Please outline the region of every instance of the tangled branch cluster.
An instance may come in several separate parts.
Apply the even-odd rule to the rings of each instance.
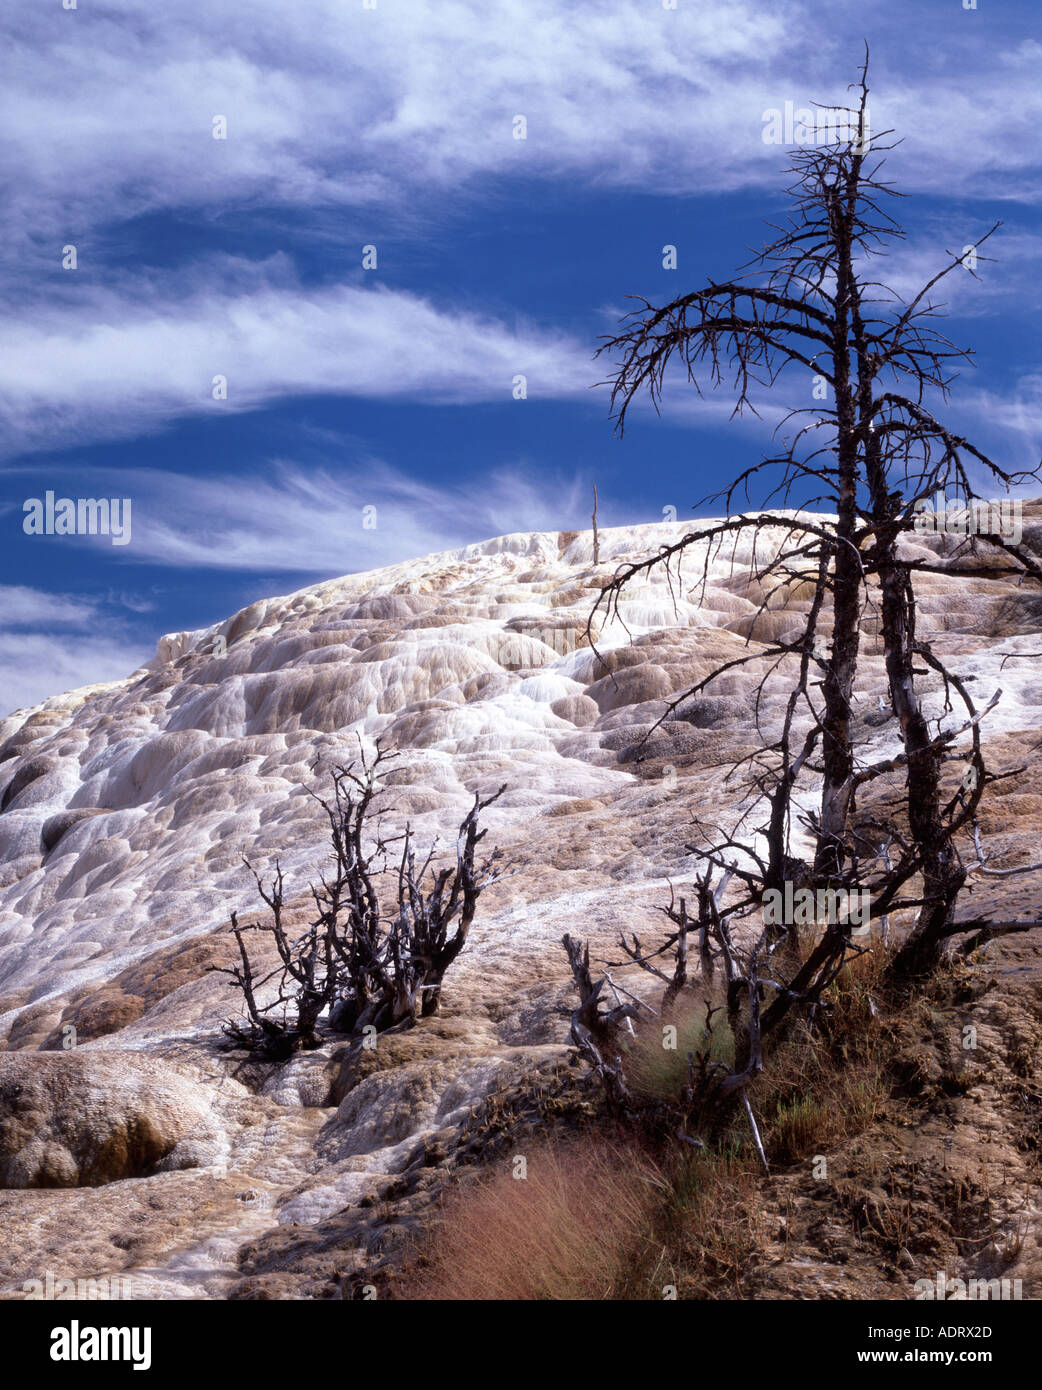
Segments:
[[[390,756],[377,744],[375,758],[334,770],[332,797],[315,796],[329,823],[333,870],[309,887],[316,913],[303,933],[294,936],[286,926],[284,875],[279,864],[269,885],[249,865],[270,920],[242,925],[233,912],[230,926],[238,946],[239,964],[215,968],[231,977],[243,996],[245,1020],[227,1024],[224,1031],[234,1041],[278,1058],[318,1044],[320,1019],[334,1032],[355,1035],[404,1025],[437,1012],[445,973],[466,944],[481,893],[497,876],[498,850],[479,862],[476,851],[487,832],[478,828],[480,813],[497,800],[505,788],[482,800],[479,795],[458,829],[455,864],[435,869],[436,845],[420,858],[408,823],[399,835],[386,837],[374,817],[372,804],[381,791],[377,773]],[[274,944],[278,959],[274,967],[258,978],[248,945],[249,933],[265,935]]]

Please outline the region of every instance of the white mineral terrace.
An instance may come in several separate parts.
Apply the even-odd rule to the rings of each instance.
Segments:
[[[121,681],[62,694],[0,722],[0,1036],[13,1039],[7,1060],[42,1045],[72,1000],[259,905],[242,856],[264,870],[279,856],[292,894],[303,894],[325,862],[323,814],[306,791],[378,738],[402,754],[387,774],[391,821],[409,820],[419,840],[451,842],[475,794],[508,788],[483,821],[516,870],[488,893],[467,951],[445,986],[460,1033],[452,1047],[365,1080],[337,1108],[323,1104],[322,1055],[293,1062],[262,1097],[231,1078],[212,1045],[235,1003],[223,976],[192,977],[110,1032],[78,1038],[85,1107],[111,1112],[147,1093],[174,1127],[179,1143],[164,1173],[53,1194],[32,1248],[49,1260],[48,1231],[73,1222],[99,1241],[153,1191],[200,1212],[212,1188],[212,1210],[185,1235],[156,1217],[156,1240],[131,1267],[139,1297],[221,1296],[242,1241],[276,1223],[311,1223],[356,1200],[399,1166],[418,1137],[449,1124],[510,1069],[563,1044],[561,1020],[537,1029],[496,1017],[495,980],[526,990],[560,969],[561,933],[652,929],[670,881],[689,884],[693,867],[685,849],[693,802],[718,821],[736,813],[718,749],[755,742],[754,670],[730,674],[655,734],[651,775],[636,744],[676,697],[717,665],[797,628],[806,594],[796,584],[757,614],[766,590],[754,577],[751,535],[710,555],[692,547],[668,575],[661,566],[626,587],[616,619],[593,618],[600,663],[583,636],[595,597],[618,565],[642,560],[691,531],[694,522],[604,529],[595,568],[591,535],[516,534],[261,600],[212,628],[163,636],[153,662]],[[969,580],[956,600],[939,576],[923,580],[921,630],[960,642],[960,669],[980,703],[1004,691],[985,728],[988,738],[1042,724],[1042,685],[1035,660],[1002,658],[1038,650],[1036,602],[1004,579]],[[896,750],[894,723],[878,710],[887,689],[868,618],[864,631],[867,684],[860,701],[874,750]],[[86,1233],[72,1273],[106,1274],[112,1262]],[[757,533],[755,561],[770,560],[787,541],[781,527]],[[937,555],[958,542],[932,537],[909,542]],[[768,684],[762,722],[776,718],[778,683]],[[40,1193],[25,1193],[26,1216],[35,1220]]]

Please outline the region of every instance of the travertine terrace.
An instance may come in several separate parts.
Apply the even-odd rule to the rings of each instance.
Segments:
[[[130,1273],[136,1297],[226,1297],[236,1283],[241,1246],[277,1226],[312,1226],[366,1196],[405,1164],[421,1137],[448,1128],[494,1085],[565,1049],[567,988],[558,941],[566,929],[609,940],[622,927],[653,932],[669,880],[688,883],[695,864],[685,847],[693,814],[725,821],[735,805],[726,763],[755,744],[754,672],[732,674],[654,729],[670,700],[725,659],[793,627],[800,586],[762,605],[748,546],[710,558],[708,585],[697,588],[703,557],[690,552],[670,583],[661,571],[627,590],[615,622],[594,618],[595,653],[585,631],[598,590],[617,567],[685,534],[681,523],[602,530],[596,568],[590,533],[518,534],[261,600],[213,628],[162,637],[154,660],[122,681],[63,694],[0,722],[0,1155],[5,1246],[0,1261],[0,1290],[15,1297],[30,1278]],[[448,842],[475,793],[508,788],[484,819],[513,870],[485,895],[468,951],[447,978],[444,1013],[388,1047],[383,1064],[345,1092],[328,1048],[262,1077],[242,1077],[217,1046],[221,1021],[237,1008],[226,979],[205,969],[227,958],[227,916],[258,906],[242,855],[264,870],[279,857],[300,911],[325,854],[322,813],[305,791],[378,737],[401,753],[387,779],[387,821],[410,821],[419,839]],[[1037,758],[1042,699],[1037,663],[1042,595],[984,569],[956,589],[939,576],[923,581],[922,627],[984,697],[1004,691],[985,729],[999,765]],[[1041,802],[1034,775],[1004,785],[985,826],[1010,863],[1031,851]],[[886,689],[868,620],[866,673],[861,733],[878,752],[897,745],[895,728],[875,697]],[[1042,551],[1042,509],[1027,506],[1024,544]],[[759,558],[775,554],[785,534],[769,527],[759,534]],[[932,537],[935,555],[955,543]]]

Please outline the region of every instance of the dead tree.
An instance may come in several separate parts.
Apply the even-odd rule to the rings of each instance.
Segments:
[[[619,597],[634,579],[662,566],[672,593],[682,583],[681,558],[696,554],[695,598],[705,591],[713,558],[751,535],[752,572],[763,593],[757,616],[795,585],[810,595],[806,611],[791,631],[728,661],[669,702],[663,720],[729,672],[757,671],[755,714],[761,745],[731,766],[728,779],[740,789],[738,823],[725,827],[698,821],[689,852],[702,862],[694,920],[684,898],[664,909],[675,929],[655,948],[622,936],[625,960],[665,982],[664,1011],[689,987],[689,937],[698,934],[702,986],[726,1008],[735,1040],[734,1068],[707,1067],[692,1077],[685,1105],[710,1094],[718,1110],[742,1101],[756,1134],[747,1089],[764,1064],[764,1044],[798,1012],[810,1019],[847,961],[865,949],[842,916],[802,941],[794,925],[759,925],[765,894],[786,887],[869,893],[872,918],[887,926],[893,915],[915,916],[890,965],[900,978],[934,968],[951,939],[964,936],[964,949],[1042,921],[958,920],[955,909],[969,874],[1033,872],[1038,864],[1003,870],[990,867],[979,836],[978,806],[995,774],[986,767],[979,727],[1001,695],[978,704],[962,678],[917,630],[916,581],[920,574],[978,575],[982,550],[1003,573],[1037,584],[1042,572],[1034,557],[991,525],[954,550],[924,557],[905,542],[938,492],[972,507],[978,474],[1003,491],[1040,474],[1012,474],[937,419],[959,364],[972,356],[937,331],[932,291],[953,272],[974,273],[962,254],[952,255],[908,301],[872,278],[872,258],[903,233],[884,205],[899,194],[879,177],[882,161],[869,152],[867,50],[854,105],[843,108],[849,135],[795,153],[790,213],[771,242],[729,281],[711,283],[658,308],[644,299],[600,349],[614,360],[610,384],[616,431],[624,435],[630,405],[646,394],[658,409],[668,372],[678,367],[693,387],[733,385],[736,414],[755,407],[754,393],[794,370],[822,379],[831,401],[787,416],[781,449],[747,468],[716,498],[725,512],[644,560],[620,567],[593,607],[586,634],[596,652],[595,622],[619,617]],[[855,701],[866,696],[860,633],[868,618],[878,619],[891,710],[899,729],[898,752],[873,758],[853,738]],[[857,798],[884,787],[901,810],[879,812],[876,843],[867,843],[857,824]],[[779,720],[768,734],[762,724],[770,680],[788,684]],[[751,516],[735,509],[768,471],[781,475]],[[923,708],[922,675],[939,675],[945,698],[940,715]],[[614,1089],[626,1090],[625,1048],[619,1047]],[[803,816],[796,805],[813,788],[817,807]],[[877,155],[890,149],[884,132],[870,142]],[[797,853],[797,831],[810,848]]]
[[[438,1010],[445,973],[466,945],[482,890],[497,877],[498,850],[479,862],[476,849],[487,832],[478,828],[480,813],[500,797],[505,787],[483,800],[478,794],[458,830],[454,865],[436,868],[436,843],[419,859],[409,823],[399,835],[385,837],[373,805],[381,790],[377,773],[390,756],[377,744],[375,758],[333,770],[333,796],[314,795],[329,823],[333,869],[309,887],[316,914],[300,937],[290,938],[283,924],[284,878],[278,863],[270,887],[254,872],[258,890],[270,913],[269,921],[241,927],[235,914],[231,915],[241,963],[220,971],[230,976],[243,995],[245,1022],[226,1024],[225,1031],[235,1041],[278,1057],[319,1043],[322,1015],[330,1032],[355,1035],[407,1025]],[[261,932],[274,941],[279,964],[258,980],[246,944],[246,932]]]
[[[687,984],[688,935],[696,930],[705,996],[704,1046],[687,1053],[687,1079],[675,1097],[636,1094],[627,1075],[629,1043],[620,1033],[620,1023],[634,1018],[646,1027],[656,1012],[640,1000],[601,1011],[601,992],[609,976],[593,980],[588,949],[565,934],[563,941],[581,1003],[572,1016],[571,1039],[601,1082],[611,1109],[649,1134],[666,1135],[701,1148],[703,1141],[689,1132],[719,1118],[736,1098],[744,1105],[758,1151],[766,1165],[759,1131],[746,1091],[763,1067],[760,999],[763,985],[772,981],[761,976],[761,965],[777,946],[765,927],[750,950],[739,949],[732,935],[732,913],[720,910],[730,875],[726,873],[714,887],[712,868],[698,880],[698,920],[690,921],[685,900],[672,898],[666,913],[677,928],[659,947],[646,950],[635,933],[619,935],[626,961],[610,962],[611,966],[634,964],[666,984],[658,1016],[659,1024],[670,1020],[679,994]],[[713,1015],[725,1006],[735,1049],[733,1068],[713,1058]],[[716,961],[722,964],[724,1006],[713,1003]],[[664,961],[672,961],[672,971],[665,969]]]
[[[619,1026],[623,1021],[639,1017],[638,1005],[620,1003],[611,1009],[603,1012],[601,994],[608,979],[604,976],[595,981],[591,973],[588,943],[580,943],[565,932],[562,941],[572,972],[574,984],[579,996],[579,1007],[572,1013],[570,1035],[573,1043],[603,1084],[609,1104],[618,1113],[626,1110],[631,1101],[620,1054]]]
[[[729,281],[712,283],[658,308],[644,299],[599,350],[613,358],[612,407],[617,434],[623,435],[631,405],[645,394],[658,409],[668,370],[679,367],[696,390],[733,384],[736,414],[755,408],[754,393],[794,370],[823,380],[831,401],[786,416],[781,449],[747,469],[716,497],[726,512],[643,561],[620,567],[591,612],[588,637],[595,650],[594,620],[619,616],[619,596],[634,578],[663,565],[671,587],[680,581],[680,556],[697,546],[704,557],[695,591],[704,590],[713,556],[751,532],[754,574],[766,590],[759,612],[795,584],[812,594],[801,628],[722,665],[670,703],[665,718],[730,670],[766,666],[755,695],[758,728],[767,681],[778,672],[791,683],[778,732],[731,770],[749,789],[745,810],[737,828],[704,827],[691,850],[716,869],[737,873],[750,903],[790,882],[871,894],[873,919],[911,911],[916,916],[892,964],[899,975],[929,970],[952,937],[987,925],[958,923],[954,910],[969,872],[984,867],[980,856],[966,854],[982,795],[994,776],[984,764],[979,725],[999,696],[980,708],[962,679],[917,631],[915,579],[919,574],[972,575],[979,549],[994,553],[996,567],[1034,583],[1042,578],[1037,560],[992,525],[953,554],[925,560],[902,543],[937,493],[952,493],[968,507],[980,499],[973,480],[979,474],[1004,491],[1040,473],[1010,474],[933,413],[949,396],[955,365],[972,357],[935,329],[934,287],[953,272],[974,273],[964,253],[951,254],[919,292],[907,300],[872,278],[872,258],[903,233],[884,203],[900,195],[878,177],[890,132],[868,136],[867,47],[854,105],[841,108],[848,130],[829,143],[798,150],[792,163],[791,211],[771,242]],[[901,753],[868,763],[851,735],[862,625],[878,613],[891,706],[900,728]],[[849,923],[829,923],[792,975],[771,990],[761,1025],[766,1035],[795,1008],[814,1002],[853,949]],[[853,828],[857,797],[869,784],[902,776],[903,823],[888,818],[882,849],[866,849]],[[943,714],[930,718],[923,708],[918,677],[939,674],[946,696]],[[781,473],[754,516],[734,511],[768,469]],[[817,811],[800,821],[794,809],[797,789],[817,782]],[[953,789],[947,765],[968,760],[975,776]],[[794,821],[810,834],[810,855],[794,854]],[[787,543],[763,553],[768,528]],[[966,712],[961,725],[952,728],[953,700]],[[757,832],[764,838],[765,854],[752,850]],[[977,251],[999,224],[977,239]]]

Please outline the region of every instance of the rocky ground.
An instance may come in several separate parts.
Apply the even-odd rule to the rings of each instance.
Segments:
[[[615,622],[594,619],[595,653],[584,631],[593,602],[614,567],[684,533],[670,524],[604,531],[595,567],[587,534],[513,536],[257,603],[214,629],[163,638],[154,663],[123,681],[58,697],[0,723],[0,1214],[0,1294],[17,1299],[30,1279],[127,1275],[135,1298],[354,1298],[368,1284],[388,1295],[446,1180],[498,1159],[514,1126],[572,1122],[594,1104],[567,1058],[569,983],[560,938],[566,930],[605,950],[623,928],[653,934],[671,882],[691,883],[693,820],[738,814],[729,761],[755,746],[754,671],[732,674],[656,728],[669,700],[725,660],[793,627],[805,597],[797,583],[762,610],[749,549],[711,559],[705,587],[694,555],[671,589],[662,575],[633,587]],[[890,1097],[872,1126],[830,1151],[827,1184],[796,1163],[762,1184],[758,1251],[733,1290],[751,1298],[909,1297],[913,1281],[940,1268],[1022,1279],[1025,1298],[1039,1288],[1038,1177],[1040,934],[998,941],[923,1007],[885,1058]],[[237,1007],[226,977],[207,969],[230,961],[229,913],[259,907],[241,856],[268,870],[279,855],[300,922],[325,852],[320,814],[305,790],[378,736],[401,753],[389,782],[389,824],[409,819],[418,838],[452,840],[474,794],[508,786],[485,820],[513,870],[485,894],[468,950],[448,976],[441,1014],[361,1055],[340,1039],[278,1068],[223,1049],[220,1025]],[[1037,860],[1041,596],[984,567],[955,593],[943,576],[925,580],[921,627],[985,698],[1004,691],[985,728],[991,763],[1013,774],[993,787],[981,827],[997,864]],[[877,756],[897,747],[870,616],[860,730]],[[1038,915],[1038,877],[978,880],[966,908]],[[1028,506],[1025,543],[1042,552],[1042,506]],[[760,719],[769,727],[782,685],[772,683]],[[783,534],[762,532],[758,558],[777,552]],[[976,1051],[959,1046],[966,1025],[977,1027]]]

